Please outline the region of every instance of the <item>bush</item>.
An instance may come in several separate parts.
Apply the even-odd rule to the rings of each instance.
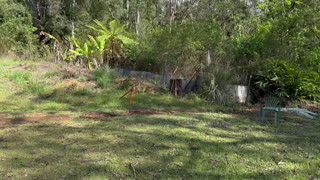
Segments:
[[[33,33],[35,29],[32,25],[32,17],[30,13],[26,7],[25,7],[21,1],[18,2],[14,0],[0,0],[0,47],[1,53],[5,53],[8,51],[13,51],[20,54],[25,54],[25,51],[30,53],[34,48],[34,44],[36,37]]]
[[[227,46],[226,39],[220,26],[216,23],[211,23],[211,24],[199,22],[188,22],[170,27],[166,26],[153,29],[149,29],[147,33],[139,39],[139,44],[129,48],[128,57],[126,61],[126,66],[138,70],[149,71],[161,74],[168,74],[174,71],[178,66],[179,69],[175,76],[181,76],[185,78],[190,78],[195,71],[199,68],[201,63],[206,63],[205,61],[208,49],[210,50],[213,56],[217,59],[221,57],[225,52],[225,46]]]
[[[207,99],[211,102],[214,103],[222,105],[228,105],[234,103],[228,90],[228,85],[231,85],[239,81],[239,78],[234,72],[230,65],[219,62],[220,63],[216,63],[209,67],[208,71],[205,75],[201,85],[200,93]]]
[[[265,93],[270,94],[270,93],[275,94],[278,96],[293,99],[301,99],[320,100],[320,75],[317,71],[314,66],[304,67],[300,64],[292,63],[289,61],[284,60],[282,61],[268,60],[265,66],[265,70],[260,72],[258,78],[258,82],[257,82],[260,86],[264,88]]]
[[[118,74],[118,73],[111,69],[107,66],[96,70],[94,73],[94,79],[99,87],[103,88],[107,88],[112,86],[112,80],[119,75]]]

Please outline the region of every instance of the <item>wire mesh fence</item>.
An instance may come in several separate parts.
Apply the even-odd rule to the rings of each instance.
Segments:
[[[182,89],[184,93],[188,93],[194,91],[197,87],[198,84],[196,80],[187,80],[182,78],[171,76],[165,75],[161,75],[149,72],[143,71],[136,71],[128,69],[120,68],[115,68],[114,70],[118,72],[120,75],[125,76],[129,76],[144,79],[151,81],[156,84],[162,87],[170,88],[170,80],[173,79],[181,79],[182,83]]]

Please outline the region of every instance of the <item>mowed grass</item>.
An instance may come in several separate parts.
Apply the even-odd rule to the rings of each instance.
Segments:
[[[20,66],[21,61],[3,60],[0,64],[0,118],[4,119],[0,123],[0,179],[304,179],[320,179],[320,121],[287,114],[281,114],[281,123],[277,127],[271,123],[262,124],[258,122],[258,112],[243,113],[214,113],[222,110],[229,112],[227,107],[209,105],[199,98],[195,97],[175,98],[168,94],[137,94],[132,105],[128,104],[127,99],[119,100],[124,90],[108,89],[89,90],[81,89],[65,92],[54,91],[52,87],[47,84],[44,77],[33,75],[32,63],[25,71],[14,69]],[[131,109],[138,109],[164,111],[182,110],[197,111],[212,111],[205,113],[188,113],[149,115],[121,116],[110,118],[88,119],[81,116],[87,112],[113,112],[122,113]],[[48,116],[57,115],[56,119],[33,122],[24,121],[18,122],[6,118],[19,118],[40,116]],[[72,118],[58,118],[60,114],[71,116]],[[52,76],[58,72],[52,71],[45,74]]]
[[[105,119],[83,119],[76,116],[74,121],[41,122],[16,125],[3,125],[0,129],[0,176],[4,179],[315,179],[320,178],[320,121],[283,116],[281,125],[277,127],[270,124],[258,124],[255,118],[245,116],[219,113],[201,113],[197,114],[153,115],[123,116]]]

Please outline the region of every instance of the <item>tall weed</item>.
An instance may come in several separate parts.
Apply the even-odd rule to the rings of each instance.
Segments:
[[[107,66],[105,66],[105,67],[97,69],[93,74],[94,75],[94,79],[99,87],[102,88],[108,88],[112,87],[112,80],[118,76],[118,73]]]
[[[207,72],[205,73],[201,82],[201,94],[207,99],[211,102],[216,104],[223,105],[229,105],[235,103],[231,96],[228,86],[233,84],[239,80],[239,76],[236,75],[233,71],[232,67],[229,65],[223,64],[218,62],[208,68]]]
[[[10,80],[14,83],[22,86],[24,90],[23,92],[29,94],[41,95],[42,94],[48,89],[47,85],[42,82],[39,80],[33,77],[30,71],[17,71],[7,70],[3,72],[4,77],[8,78]]]

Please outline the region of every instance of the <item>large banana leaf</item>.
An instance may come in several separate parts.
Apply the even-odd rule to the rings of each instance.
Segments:
[[[104,51],[104,50],[106,43],[105,39],[97,37],[97,40],[99,44],[99,49],[100,51]]]
[[[79,49],[78,51],[70,49],[69,52],[73,53],[75,56],[79,56],[83,55],[80,51],[79,53]]]
[[[114,20],[109,23],[109,27],[106,27],[103,23],[98,20],[94,20],[96,27],[91,26],[87,25],[87,27],[97,32],[98,36],[88,35],[88,39],[85,43],[81,44],[77,38],[68,38],[75,43],[76,49],[74,50],[70,50],[73,56],[85,56],[87,60],[88,66],[90,69],[92,66],[90,59],[94,57],[99,53],[99,58],[102,63],[104,62],[102,57],[104,52],[105,52],[114,57],[110,58],[120,58],[123,56],[122,45],[125,44],[136,44],[136,41],[127,37],[123,34],[125,30],[125,25],[122,25],[118,20]]]
[[[103,34],[103,35],[97,37],[98,39],[102,39],[105,40],[103,41],[108,40],[112,37],[111,34]]]
[[[77,48],[80,48],[80,41],[76,38],[68,37],[70,38],[66,38],[71,41],[72,41]]]
[[[85,42],[84,45],[84,50],[83,48],[84,52],[84,55],[87,56],[89,55],[89,47],[88,42]]]
[[[106,42],[104,38],[105,37],[100,37],[94,38],[93,36],[89,35],[88,36],[89,38],[92,43],[92,44],[96,50],[97,49],[100,53],[101,52],[104,50]]]

